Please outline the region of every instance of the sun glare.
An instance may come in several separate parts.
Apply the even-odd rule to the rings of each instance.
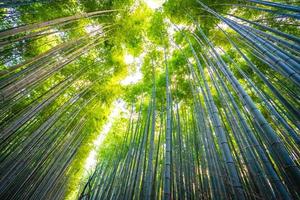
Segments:
[[[128,65],[132,64],[134,61],[134,57],[132,55],[128,54],[127,53],[124,57],[124,62]]]
[[[145,3],[152,9],[156,9],[161,7],[165,1],[166,0],[144,0]]]

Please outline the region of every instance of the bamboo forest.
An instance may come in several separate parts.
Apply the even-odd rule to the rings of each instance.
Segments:
[[[287,200],[300,199],[300,0],[0,0],[0,200],[133,200],[220,200],[224,199],[245,200]]]

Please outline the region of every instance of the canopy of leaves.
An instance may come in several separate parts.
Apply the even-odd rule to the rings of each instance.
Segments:
[[[3,1],[0,5],[0,169],[0,199],[26,199],[30,198],[75,199],[81,194],[88,194],[86,187],[94,177],[88,173],[102,173],[109,178],[116,167],[126,163],[131,152],[142,151],[134,155],[146,155],[151,151],[150,134],[143,143],[143,133],[154,132],[153,143],[161,148],[155,157],[160,164],[155,177],[161,179],[155,186],[162,194],[164,151],[167,136],[163,135],[160,142],[158,133],[165,129],[168,110],[171,114],[172,137],[174,137],[174,162],[183,162],[177,157],[184,142],[182,156],[193,172],[201,177],[196,186],[206,191],[202,198],[214,198],[212,191],[226,191],[227,198],[233,198],[237,193],[234,188],[227,189],[231,183],[217,183],[215,178],[224,170],[228,176],[232,175],[223,163],[217,164],[228,152],[221,148],[225,142],[231,157],[235,163],[237,176],[245,190],[246,197],[256,199],[249,194],[253,191],[260,199],[271,193],[273,198],[280,197],[269,170],[270,165],[290,197],[299,199],[299,191],[291,175],[286,162],[291,156],[294,168],[299,168],[300,159],[299,138],[299,112],[300,108],[299,71],[299,4],[295,1],[269,1],[277,4],[273,6],[255,1],[221,0],[167,0],[158,9],[150,9],[149,4],[157,1],[129,0],[67,0],[19,1]],[[119,98],[125,103],[126,114],[122,113],[112,120],[111,115]],[[98,165],[85,170],[88,158],[95,149]],[[94,143],[109,122],[111,126],[99,147]],[[267,182],[253,183],[256,166]],[[191,174],[184,174],[174,165],[178,181],[183,176],[192,180]],[[244,150],[256,140],[262,148],[249,151]],[[285,151],[286,160],[281,160],[276,153]],[[150,113],[157,111],[154,122],[150,120]],[[107,175],[98,168],[108,165]],[[219,125],[223,127],[224,135],[219,136]],[[268,190],[265,195],[259,184],[264,185]],[[259,159],[255,165],[248,156]],[[145,176],[148,167],[144,167],[141,177]],[[261,155],[262,150],[265,154],[269,165]],[[198,193],[190,185],[191,194]],[[112,188],[117,192],[119,187],[112,184]],[[268,133],[273,134],[275,140],[270,139]],[[182,189],[178,185],[175,195]],[[211,174],[211,166],[217,171]],[[138,182],[136,187],[145,187]],[[145,156],[143,163],[150,160]],[[129,78],[131,83],[123,84]],[[150,129],[150,121],[155,125]],[[272,147],[279,142],[281,146]],[[228,139],[221,141],[222,136]]]

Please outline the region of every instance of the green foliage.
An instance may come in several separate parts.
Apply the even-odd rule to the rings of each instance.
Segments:
[[[285,75],[284,66],[275,65],[280,61],[273,61],[284,54],[292,59],[280,58],[283,63],[293,60],[299,65],[299,52],[253,30],[258,30],[296,46],[296,42],[261,27],[234,19],[235,16],[254,21],[292,36],[299,36],[298,20],[290,17],[278,18],[277,13],[267,12],[248,7],[253,6],[279,11],[277,8],[234,0],[206,0],[200,1],[223,17],[231,17],[240,31],[244,27],[251,27],[254,42],[250,42],[246,37],[228,26],[196,0],[167,0],[160,9],[151,10],[144,1],[124,0],[69,0],[65,1],[28,2],[24,5],[15,5],[11,2],[12,9],[0,8],[0,130],[4,132],[0,147],[2,166],[4,177],[11,177],[11,183],[6,178],[2,189],[9,193],[5,198],[17,191],[15,195],[21,199],[25,199],[36,193],[53,197],[75,199],[86,181],[84,169],[85,161],[94,147],[93,143],[108,120],[115,100],[121,98],[126,102],[128,109],[131,105],[136,115],[141,105],[141,122],[133,122],[145,131],[147,114],[155,87],[157,116],[162,112],[164,121],[167,103],[166,92],[166,67],[167,65],[172,99],[172,126],[178,126],[175,103],[179,103],[184,149],[185,163],[191,162],[189,156],[196,157],[198,153],[207,158],[208,153],[215,156],[210,164],[222,159],[223,150],[214,120],[218,116],[228,142],[230,154],[239,168],[238,172],[245,187],[253,187],[247,181],[251,181],[250,170],[241,146],[251,143],[246,133],[243,123],[247,124],[263,148],[270,148],[265,153],[272,161],[275,171],[294,197],[299,197],[288,184],[290,180],[285,171],[288,167],[278,162],[265,134],[264,127],[258,128],[257,117],[241,98],[236,86],[230,78],[234,77],[253,102],[274,132],[299,166],[299,149],[290,132],[298,130],[298,116],[293,113],[299,110],[299,87],[291,78],[294,74]],[[133,131],[127,131],[129,117],[121,115],[115,121],[97,155],[100,163],[124,158],[131,146],[123,141],[127,133],[132,137]],[[125,85],[119,84],[130,74],[130,67],[138,69],[137,65],[141,66],[142,79],[134,84]],[[157,117],[154,141],[161,149],[158,153],[159,166],[163,165],[164,141],[158,144],[159,121]],[[114,11],[68,21],[62,20],[66,17],[106,10]],[[257,72],[241,55],[224,34],[219,27],[225,31],[257,69]],[[39,187],[50,188],[44,181],[52,178],[52,170],[57,168],[57,174],[53,175],[53,190],[42,193]],[[8,171],[14,162],[24,162],[20,175]],[[206,174],[210,169],[198,166],[207,182],[219,174]],[[31,28],[35,23],[41,23],[59,19],[63,21],[53,25],[46,24]],[[140,61],[128,64],[123,58],[129,54]],[[254,44],[267,48],[267,44],[273,45],[278,51],[268,49],[264,52]],[[261,159],[259,165],[264,165],[258,150],[253,150],[252,154]],[[209,130],[212,134],[197,138],[203,132],[201,128]],[[208,98],[210,94],[218,112],[210,110],[213,106]],[[272,184],[272,177],[268,179],[272,191],[278,191]],[[200,119],[197,111],[201,105],[204,109]],[[174,140],[175,151],[179,152],[179,142]],[[266,43],[261,46],[255,38],[261,38]],[[204,149],[205,145],[215,148],[209,152]],[[234,100],[241,115],[235,113]],[[172,133],[175,139],[179,139],[177,134],[175,128]],[[160,178],[163,176],[162,169],[158,169]],[[14,31],[21,27],[25,29],[20,32]],[[271,52],[274,57],[267,56],[267,52]],[[120,152],[120,146],[124,146],[124,152]],[[254,186],[248,193],[260,187]],[[213,48],[217,53],[218,57],[214,55]],[[231,77],[226,69],[233,73]],[[267,177],[270,172],[261,175]],[[135,145],[140,145],[141,138]],[[286,66],[293,68],[292,63]],[[198,165],[193,158],[194,166]],[[200,61],[196,63],[196,55]],[[166,139],[163,133],[162,140]],[[243,143],[239,142],[248,139]]]
[[[167,34],[166,25],[164,21],[164,14],[161,12],[155,12],[151,17],[149,24],[149,29],[148,27],[147,35],[149,39],[152,43],[161,46],[165,46],[163,45],[167,44]]]

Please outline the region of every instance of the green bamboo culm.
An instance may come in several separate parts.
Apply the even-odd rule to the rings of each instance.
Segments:
[[[251,0],[240,1],[236,0],[163,0],[159,1],[149,0],[66,1],[50,0],[3,0],[0,4],[0,200],[35,199],[77,199],[84,200],[107,199],[167,199],[204,199],[300,199],[300,94],[300,38],[299,31],[300,5],[295,1]]]

